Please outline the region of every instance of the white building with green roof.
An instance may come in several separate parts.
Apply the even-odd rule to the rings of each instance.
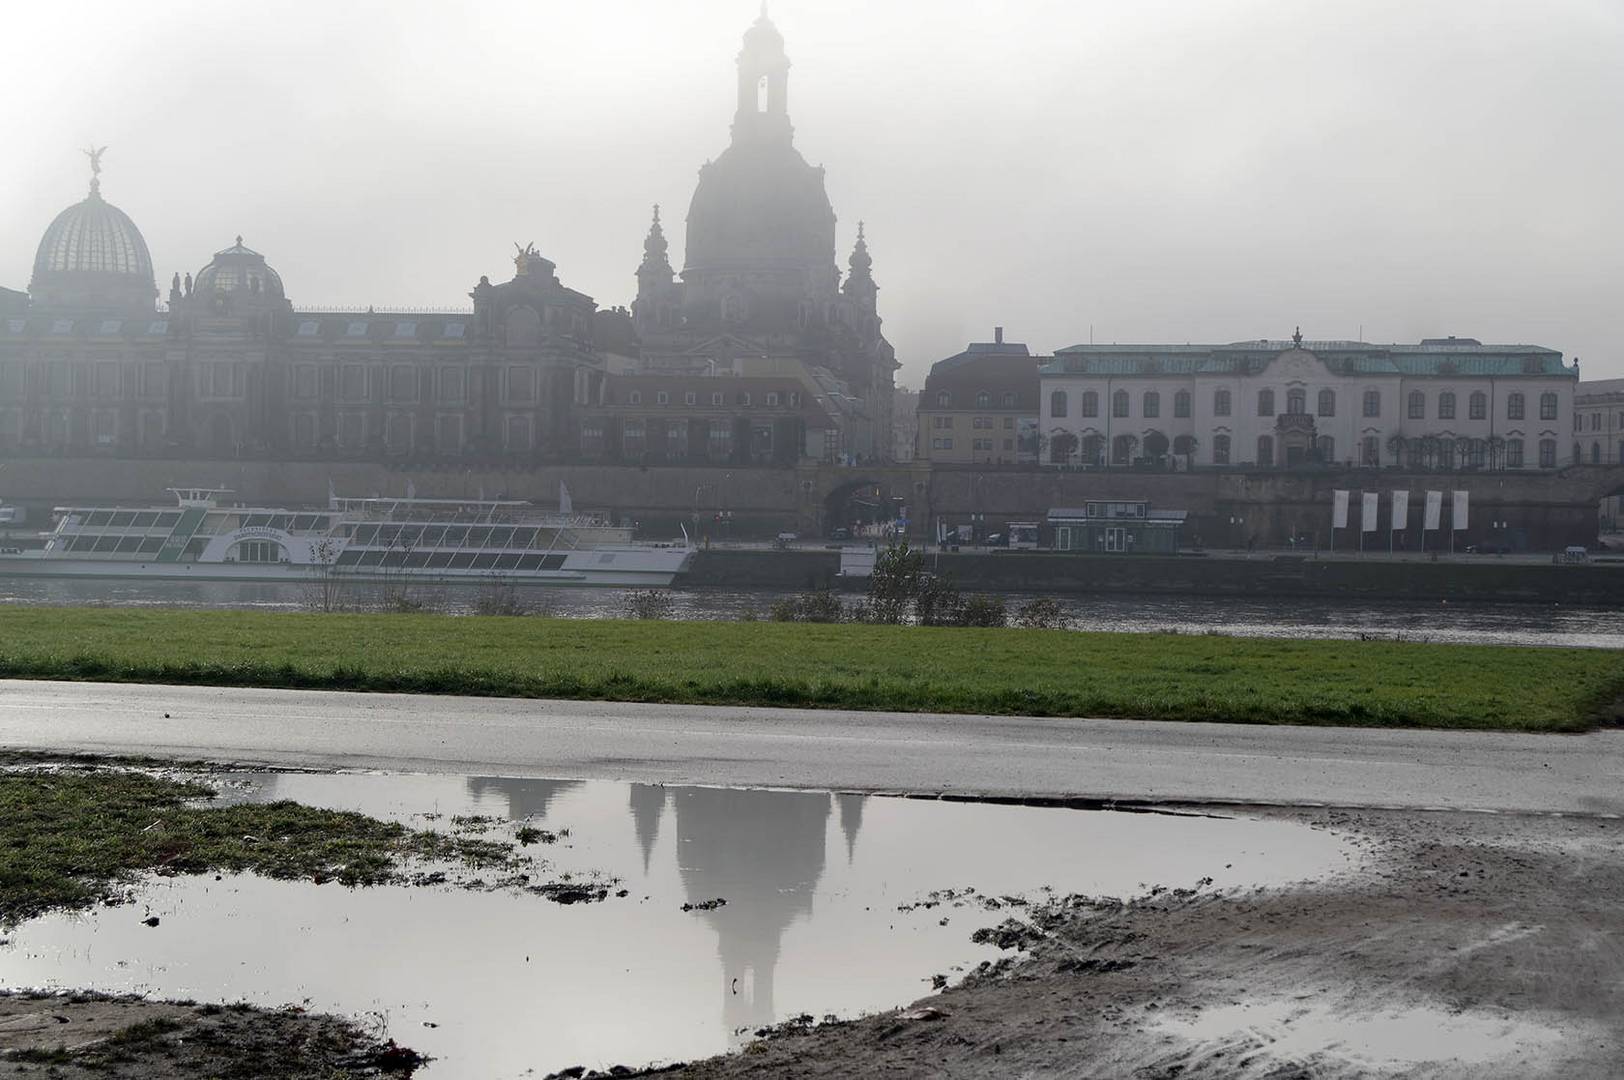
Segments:
[[[1532,345],[1487,345],[1470,338],[1430,339],[1415,345],[1381,345],[1352,341],[1305,341],[1299,334],[1286,341],[1263,340],[1220,345],[1076,345],[1058,351],[1040,367],[1042,464],[1053,467],[1270,468],[1336,465],[1446,471],[1555,468],[1574,463],[1574,405],[1579,366],[1565,365],[1561,352]]]

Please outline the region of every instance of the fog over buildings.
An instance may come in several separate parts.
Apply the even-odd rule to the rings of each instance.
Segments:
[[[919,386],[930,364],[1004,323],[1042,352],[1089,341],[1221,341],[1287,335],[1299,323],[1311,337],[1408,342],[1447,334],[1548,345],[1582,361],[1587,379],[1624,374],[1611,319],[1624,285],[1624,150],[1616,131],[1624,105],[1624,6],[1605,0],[1495,6],[1464,0],[1339,6],[1265,2],[881,2],[778,0],[771,9],[793,63],[790,114],[801,153],[826,169],[842,263],[864,219],[900,385]],[[200,267],[239,234],[278,268],[296,305],[466,305],[471,282],[506,265],[512,242],[535,242],[569,284],[607,307],[632,301],[650,203],[680,222],[700,163],[726,147],[740,31],[758,14],[751,3],[607,1],[590,5],[373,3],[153,10],[115,3],[9,6],[0,20],[15,48],[1,73],[10,166],[0,173],[0,285],[25,289],[41,230],[86,187],[82,146],[107,144],[105,191],[146,234],[159,282]],[[681,267],[681,230],[673,227],[673,263]]]

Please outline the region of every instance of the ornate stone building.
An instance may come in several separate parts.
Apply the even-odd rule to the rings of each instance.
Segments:
[[[165,310],[158,309],[152,257],[138,227],[100,194],[101,150],[92,151],[92,190],[49,224],[39,245],[28,295],[0,289],[0,454],[449,460],[718,460],[732,463],[888,456],[894,352],[881,335],[870,259],[861,225],[843,286],[834,262],[835,220],[822,175],[795,151],[785,103],[788,62],[777,30],[764,17],[748,30],[739,60],[739,104],[730,148],[703,169],[689,212],[685,269],[676,280],[657,213],[647,238],[634,308],[599,311],[593,299],[562,284],[552,263],[529,245],[518,252],[512,279],[498,285],[483,277],[471,292],[472,310],[397,313],[301,311],[288,299],[281,276],[239,237],[194,275],[174,274]],[[682,404],[643,417],[613,376],[683,376]],[[696,375],[718,382],[705,390],[687,385]]]
[[[632,311],[645,371],[797,376],[839,424],[838,455],[870,459],[890,456],[895,355],[881,331],[872,261],[861,222],[843,283],[836,264],[834,212],[825,190],[823,168],[810,165],[795,147],[787,107],[788,60],[781,34],[764,15],[747,31],[738,60],[738,96],[730,146],[703,167],[689,206],[681,280],[672,269],[658,206],[644,246]]]

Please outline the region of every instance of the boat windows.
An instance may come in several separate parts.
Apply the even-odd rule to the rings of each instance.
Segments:
[[[352,566],[358,564],[362,558],[363,552],[356,550],[345,550],[340,553],[336,561],[336,565],[341,566]]]
[[[542,570],[553,570],[561,568],[565,561],[565,556],[561,554],[545,555],[541,565]]]
[[[473,547],[485,547],[491,532],[490,528],[472,528],[468,530],[466,546]]]
[[[178,512],[159,513],[155,524],[157,528],[172,529],[178,524],[180,517]]]
[[[413,551],[405,553],[405,559],[402,565],[408,568],[420,568],[425,567],[428,563],[429,557],[429,553],[424,551]]]
[[[280,544],[270,540],[244,540],[237,544],[235,550],[235,560],[239,562],[261,564],[283,562],[283,550]]]
[[[494,568],[495,563],[497,556],[493,554],[481,554],[474,557],[471,565],[474,570],[488,570]]]
[[[187,542],[184,551],[184,557],[194,561],[201,556],[209,541],[207,537],[194,537]]]
[[[115,552],[120,538],[116,536],[102,536],[96,539],[94,551],[100,553]]]
[[[93,512],[87,515],[82,524],[88,527],[106,526],[111,516],[110,512]]]
[[[494,566],[495,570],[511,570],[517,568],[522,557],[517,554],[504,554],[496,558]]]
[[[372,525],[355,527],[353,539],[356,544],[365,546],[375,544],[378,533],[378,526]]]
[[[157,513],[138,513],[133,515],[132,526],[140,528],[150,528],[154,526],[157,518]]]
[[[121,554],[133,554],[138,552],[141,539],[139,536],[127,536],[121,539],[116,550]]]
[[[515,548],[525,548],[534,547],[536,540],[537,530],[533,528],[515,530],[511,546]]]
[[[434,568],[438,569],[447,567],[454,556],[449,552],[439,552],[430,555],[426,565],[430,568]]]
[[[108,524],[112,527],[130,527],[133,522],[135,516],[133,512],[116,512],[111,515]]]
[[[486,546],[500,548],[510,547],[515,530],[509,528],[492,529]]]
[[[388,550],[382,553],[381,561],[379,565],[386,567],[399,567],[403,565],[407,553],[401,550]]]
[[[454,554],[449,564],[449,569],[466,569],[470,567],[475,557],[473,553],[467,552]]]
[[[154,554],[161,550],[165,538],[158,536],[151,536],[141,539],[138,548],[139,553],[146,554]]]
[[[469,530],[465,527],[448,528],[445,534],[443,545],[447,547],[462,547],[467,546],[468,534]]]

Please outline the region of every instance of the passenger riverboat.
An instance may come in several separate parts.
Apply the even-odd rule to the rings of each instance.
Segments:
[[[228,488],[173,488],[174,504],[160,507],[64,506],[53,510],[55,522],[41,549],[0,553],[0,575],[290,582],[316,581],[336,577],[360,581],[414,579],[542,585],[666,587],[689,568],[696,550],[687,537],[670,543],[635,542],[632,527],[614,524],[602,514],[573,511],[565,494],[557,511],[516,500],[330,497],[327,508],[298,510],[232,504]]]

